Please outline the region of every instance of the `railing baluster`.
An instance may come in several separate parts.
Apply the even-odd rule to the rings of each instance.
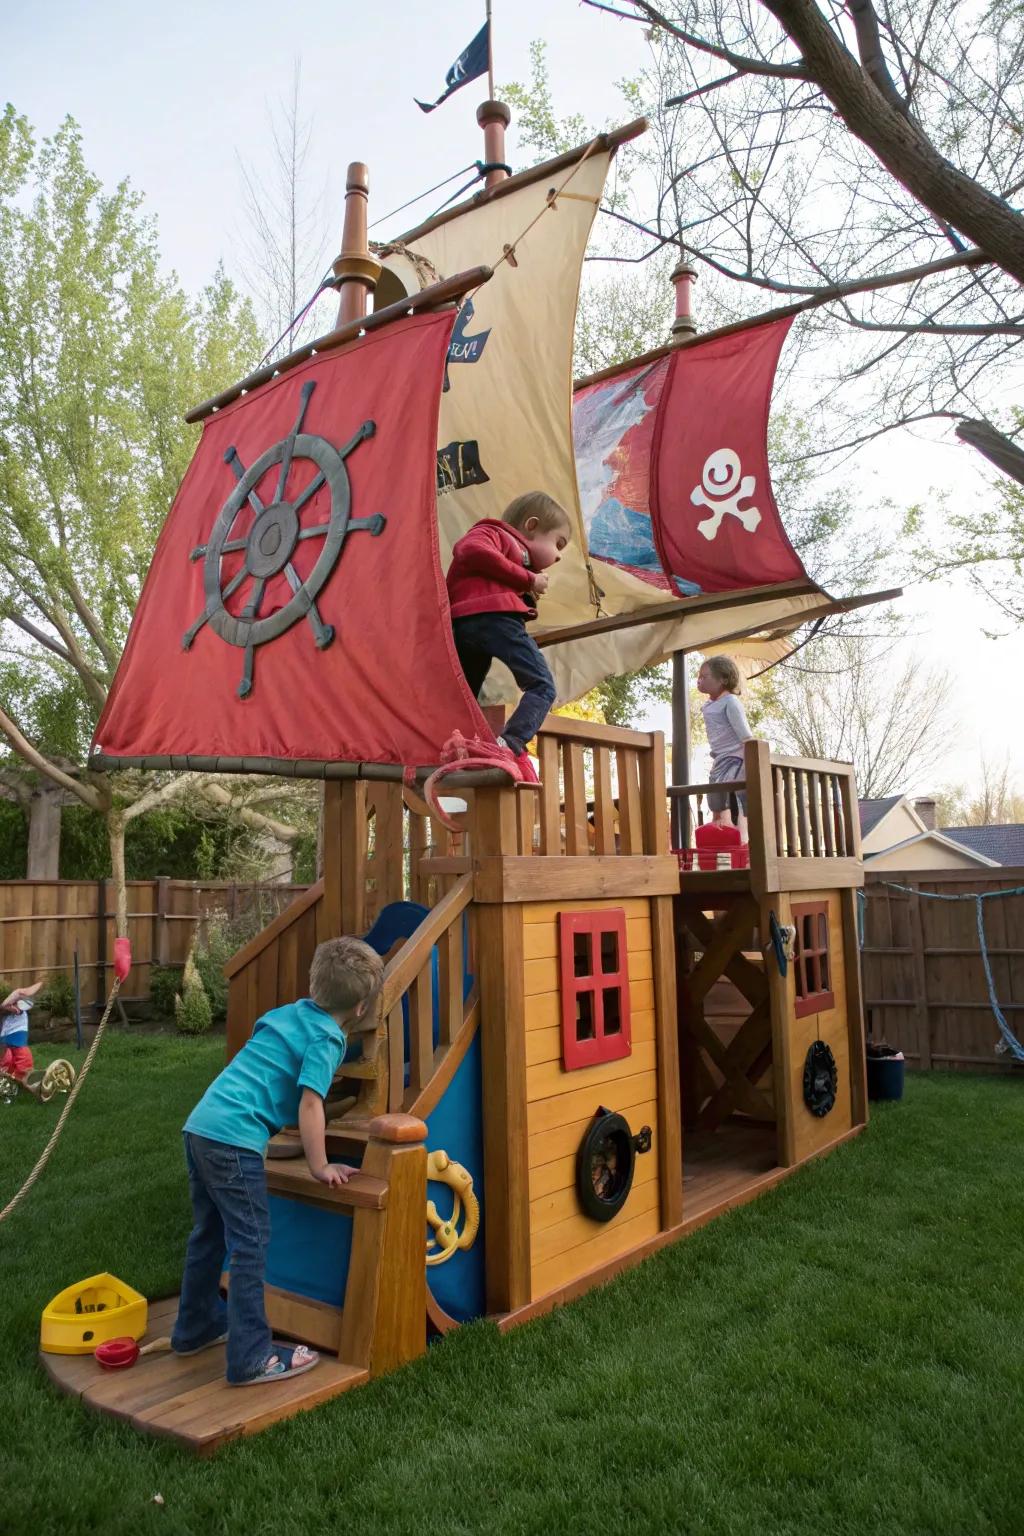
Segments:
[[[805,780],[814,856],[820,857],[824,856],[824,848],[821,822],[819,786],[820,775],[815,771],[806,771]]]
[[[806,772],[797,769],[794,773],[794,784],[800,842],[800,856],[806,858],[813,856],[808,813],[808,785]]]
[[[534,856],[534,835],[538,806],[538,792],[535,786],[519,786],[516,798],[518,848],[520,856]]]
[[[820,773],[817,777],[819,812],[823,827],[825,857],[835,857],[836,845],[834,822],[830,811],[828,788],[828,774]]]
[[[607,747],[597,746],[594,750],[594,814],[595,850],[598,855],[612,855],[616,852],[610,752]]]
[[[429,1080],[433,1070],[433,1017],[432,994],[432,968],[429,962],[416,976],[409,987],[410,1072],[409,1093],[410,1101],[414,1100]]]
[[[400,998],[388,1015],[387,1023],[388,1033],[388,1069],[389,1075],[388,1098],[389,1112],[395,1112],[401,1110],[404,1093],[404,1079],[405,1071],[403,1010]]]
[[[835,828],[836,836],[837,855],[841,857],[847,856],[848,850],[848,844],[840,790],[838,776],[834,774],[829,775],[830,794],[832,805],[833,824]]]
[[[571,856],[581,856],[589,853],[588,829],[583,750],[580,742],[568,741],[563,744],[563,768],[565,812],[566,853]]]
[[[561,855],[563,851],[560,820],[559,741],[555,736],[543,734],[538,739],[541,783],[540,800],[541,854],[548,856]]]
[[[463,921],[460,916],[444,933],[439,942],[439,1045],[444,1046],[449,1045],[455,1037],[463,1021]]]
[[[643,853],[642,820],[637,755],[633,749],[618,749],[616,754],[620,829],[620,852],[626,856]]]
[[[786,839],[784,771],[773,764],[772,771],[774,798],[774,813],[777,848],[780,856],[787,856],[790,852]]]
[[[784,791],[784,804],[786,847],[787,856],[798,856],[799,851],[795,831],[795,823],[793,803],[792,774],[791,769],[783,769]]]

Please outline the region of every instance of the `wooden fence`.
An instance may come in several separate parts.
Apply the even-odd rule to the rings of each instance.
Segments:
[[[83,1006],[103,1003],[111,980],[116,897],[112,881],[27,880],[0,883],[0,974],[14,984],[72,974],[77,944]],[[259,928],[272,921],[306,886],[277,884],[243,885],[220,882],[197,882],[163,879],[127,882],[129,929],[134,964],[123,997],[128,1004],[148,1001],[151,966],[183,966],[200,920],[217,913]]]
[[[863,981],[868,1036],[902,1049],[910,1066],[924,1068],[1013,1071],[1012,1056],[994,1051],[1001,1034],[991,1006],[977,932],[977,908],[974,900],[937,900],[927,894],[973,896],[984,892],[1024,887],[1024,868],[1001,867],[974,874],[963,871],[869,872],[866,877],[864,920]],[[986,943],[998,1001],[1013,1033],[1024,1042],[1024,894],[987,899],[983,906]]]

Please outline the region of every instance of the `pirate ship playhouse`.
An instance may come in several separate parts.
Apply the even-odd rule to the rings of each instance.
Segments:
[[[194,411],[204,434],[161,537],[95,747],[103,765],[312,776],[324,781],[323,877],[230,962],[229,1055],[240,1048],[261,1012],[303,993],[315,944],[341,932],[364,933],[388,958],[375,1035],[364,1053],[342,1065],[329,1106],[329,1152],[361,1166],[342,1189],[315,1183],[287,1129],[267,1159],[273,1223],[266,1302],[275,1329],[325,1352],[317,1371],[243,1396],[224,1388],[219,1350],[185,1362],[166,1355],[109,1378],[90,1361],[48,1356],[50,1373],[94,1406],[202,1450],[326,1399],[424,1352],[429,1336],[485,1314],[504,1328],[565,1302],[858,1132],[867,1117],[854,896],[862,877],[851,769],[838,763],[774,759],[762,741],[748,746],[749,864],[696,868],[686,845],[705,787],[666,783],[663,736],[550,716],[537,738],[540,784],[517,784],[496,768],[454,775],[443,788],[465,804],[454,833],[435,818],[420,789],[453,733],[494,743],[489,724],[459,673],[442,577],[451,540],[537,483],[572,510],[577,530],[545,601],[541,634],[564,700],[613,672],[727,639],[774,655],[782,635],[835,606],[806,576],[785,535],[770,492],[765,436],[770,383],[788,319],[693,339],[684,268],[674,344],[576,389],[576,463],[570,432],[571,344],[580,264],[611,156],[642,122],[511,178],[500,168],[506,108],[485,103],[487,187],[386,248],[366,247],[366,167],[350,168],[337,328]],[[152,1308],[151,1331],[166,1331],[174,1299]]]

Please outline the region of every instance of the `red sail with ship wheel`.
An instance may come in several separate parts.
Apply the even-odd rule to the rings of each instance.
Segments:
[[[96,733],[95,750],[108,759],[216,759],[288,764],[336,762],[422,765],[434,762],[453,728],[468,736],[488,732],[455,658],[439,556],[435,503],[435,449],[439,397],[454,315],[450,310],[402,319],[289,370],[205,420],[203,436],[161,535],[118,672]]]

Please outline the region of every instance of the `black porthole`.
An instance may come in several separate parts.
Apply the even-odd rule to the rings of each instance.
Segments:
[[[625,1203],[633,1182],[636,1154],[649,1151],[652,1143],[651,1127],[645,1125],[635,1137],[623,1116],[599,1106],[584,1136],[577,1153],[576,1188],[584,1212],[594,1220],[605,1222],[614,1218]]]
[[[829,1046],[818,1039],[809,1048],[805,1061],[803,1080],[803,1093],[806,1106],[816,1117],[824,1117],[833,1109],[836,1100],[838,1075],[835,1059]]]

